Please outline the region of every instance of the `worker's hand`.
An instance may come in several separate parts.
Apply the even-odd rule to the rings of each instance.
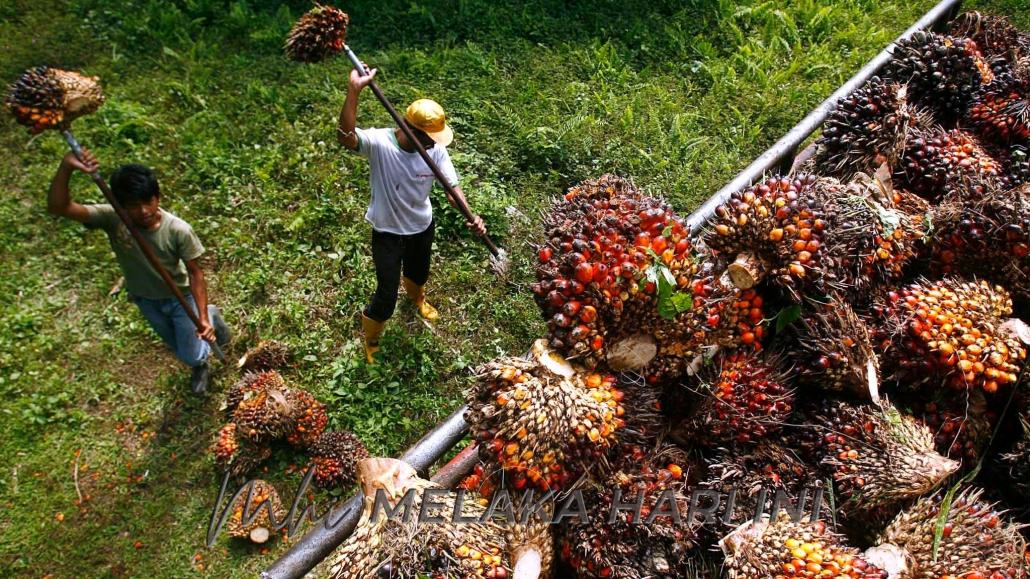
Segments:
[[[210,343],[215,342],[216,338],[213,327],[208,320],[200,320],[200,327],[197,332],[198,337]]]
[[[62,162],[63,166],[85,173],[93,173],[99,168],[99,164],[95,156],[89,149],[82,148],[83,160],[81,161],[71,152],[67,153]]]
[[[352,68],[350,74],[349,81],[349,85],[352,90],[356,92],[359,92],[373,80],[377,72],[377,69],[371,69],[367,75],[361,75],[356,69]],[[364,63],[361,64],[365,67]]]
[[[475,215],[473,221],[467,221],[466,224],[469,229],[478,236],[482,237],[486,235],[487,231],[484,223],[482,219],[479,215]]]

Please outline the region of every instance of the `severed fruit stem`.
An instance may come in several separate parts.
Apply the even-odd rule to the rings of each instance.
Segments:
[[[755,286],[764,276],[764,269],[756,256],[750,253],[742,253],[737,256],[734,262],[727,267],[727,273],[732,284],[739,289],[749,289]]]
[[[612,345],[609,349],[607,360],[609,367],[616,372],[643,368],[656,357],[658,350],[657,342],[653,336],[639,333],[628,337]]]
[[[271,534],[268,528],[264,527],[258,527],[251,530],[249,536],[250,540],[255,543],[260,544],[266,543]]]
[[[512,575],[513,579],[538,579],[541,573],[542,561],[541,553],[535,548],[530,547],[515,553],[515,563]]]

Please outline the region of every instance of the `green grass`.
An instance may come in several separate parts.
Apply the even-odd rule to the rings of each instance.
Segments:
[[[356,315],[375,286],[363,213],[367,198],[367,167],[333,143],[335,119],[345,91],[346,61],[306,67],[284,61],[279,47],[287,29],[308,4],[209,0],[68,0],[49,2],[10,0],[0,7],[0,72],[5,80],[38,63],[79,69],[102,76],[109,101],[97,114],[76,123],[76,134],[100,156],[107,170],[130,160],[154,166],[160,174],[167,207],[192,223],[209,249],[205,261],[214,296],[237,331],[236,354],[261,337],[288,342],[300,363],[287,377],[330,405],[333,427],[354,429],[376,454],[396,454],[459,405],[470,367],[502,354],[522,352],[543,329],[528,291],[536,216],[569,183],[607,171],[624,173],[686,213],[735,174],[928,7],[932,2],[822,1],[529,1],[514,9],[483,0],[349,2],[351,44],[366,61],[381,68],[380,83],[397,106],[427,95],[445,104],[458,134],[451,151],[471,203],[514,258],[514,286],[498,285],[485,267],[485,255],[450,208],[437,211],[440,224],[430,295],[444,317],[431,328],[416,320],[410,308],[401,307],[385,333],[383,364],[370,369],[361,362]],[[44,214],[46,184],[65,148],[54,134],[33,138],[7,118],[0,122],[0,267],[0,510],[0,576],[253,576],[288,546],[279,541],[266,552],[220,539],[212,551],[202,545],[218,481],[206,449],[217,426],[218,397],[198,402],[187,393],[187,373],[166,353],[130,303],[107,293],[120,277],[103,236]],[[267,476],[285,490],[296,487],[303,458],[282,449],[269,463]],[[359,124],[385,126],[390,118],[365,94]],[[1016,15],[1029,27],[1026,0],[977,3]],[[86,178],[77,175],[73,189],[80,200],[100,199]],[[236,378],[228,368],[217,373],[218,391]]]

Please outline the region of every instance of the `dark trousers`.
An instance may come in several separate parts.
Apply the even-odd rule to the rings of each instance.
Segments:
[[[431,251],[434,237],[435,220],[425,231],[411,235],[401,235],[372,230],[372,254],[376,272],[377,288],[364,314],[377,322],[384,322],[392,316],[396,305],[402,269],[403,275],[418,285],[425,285],[429,276]]]

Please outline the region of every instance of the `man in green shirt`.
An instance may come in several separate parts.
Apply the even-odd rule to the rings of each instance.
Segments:
[[[213,340],[224,346],[229,340],[230,333],[217,307],[207,303],[207,286],[198,259],[205,250],[189,223],[160,208],[160,189],[153,171],[141,165],[124,165],[111,175],[110,185],[115,197],[128,213],[134,225],[153,247],[159,261],[172,276],[201,322],[199,332],[172,292],[148,261],[110,204],[85,205],[74,202],[69,194],[69,181],[74,170],[91,173],[99,166],[92,153],[85,149],[82,162],[70,152],[62,161],[52,181],[48,199],[48,211],[52,214],[78,221],[90,228],[104,229],[124,275],[126,291],[155,331],[182,362],[193,368],[191,383],[194,394],[206,394],[210,375],[208,360]]]

